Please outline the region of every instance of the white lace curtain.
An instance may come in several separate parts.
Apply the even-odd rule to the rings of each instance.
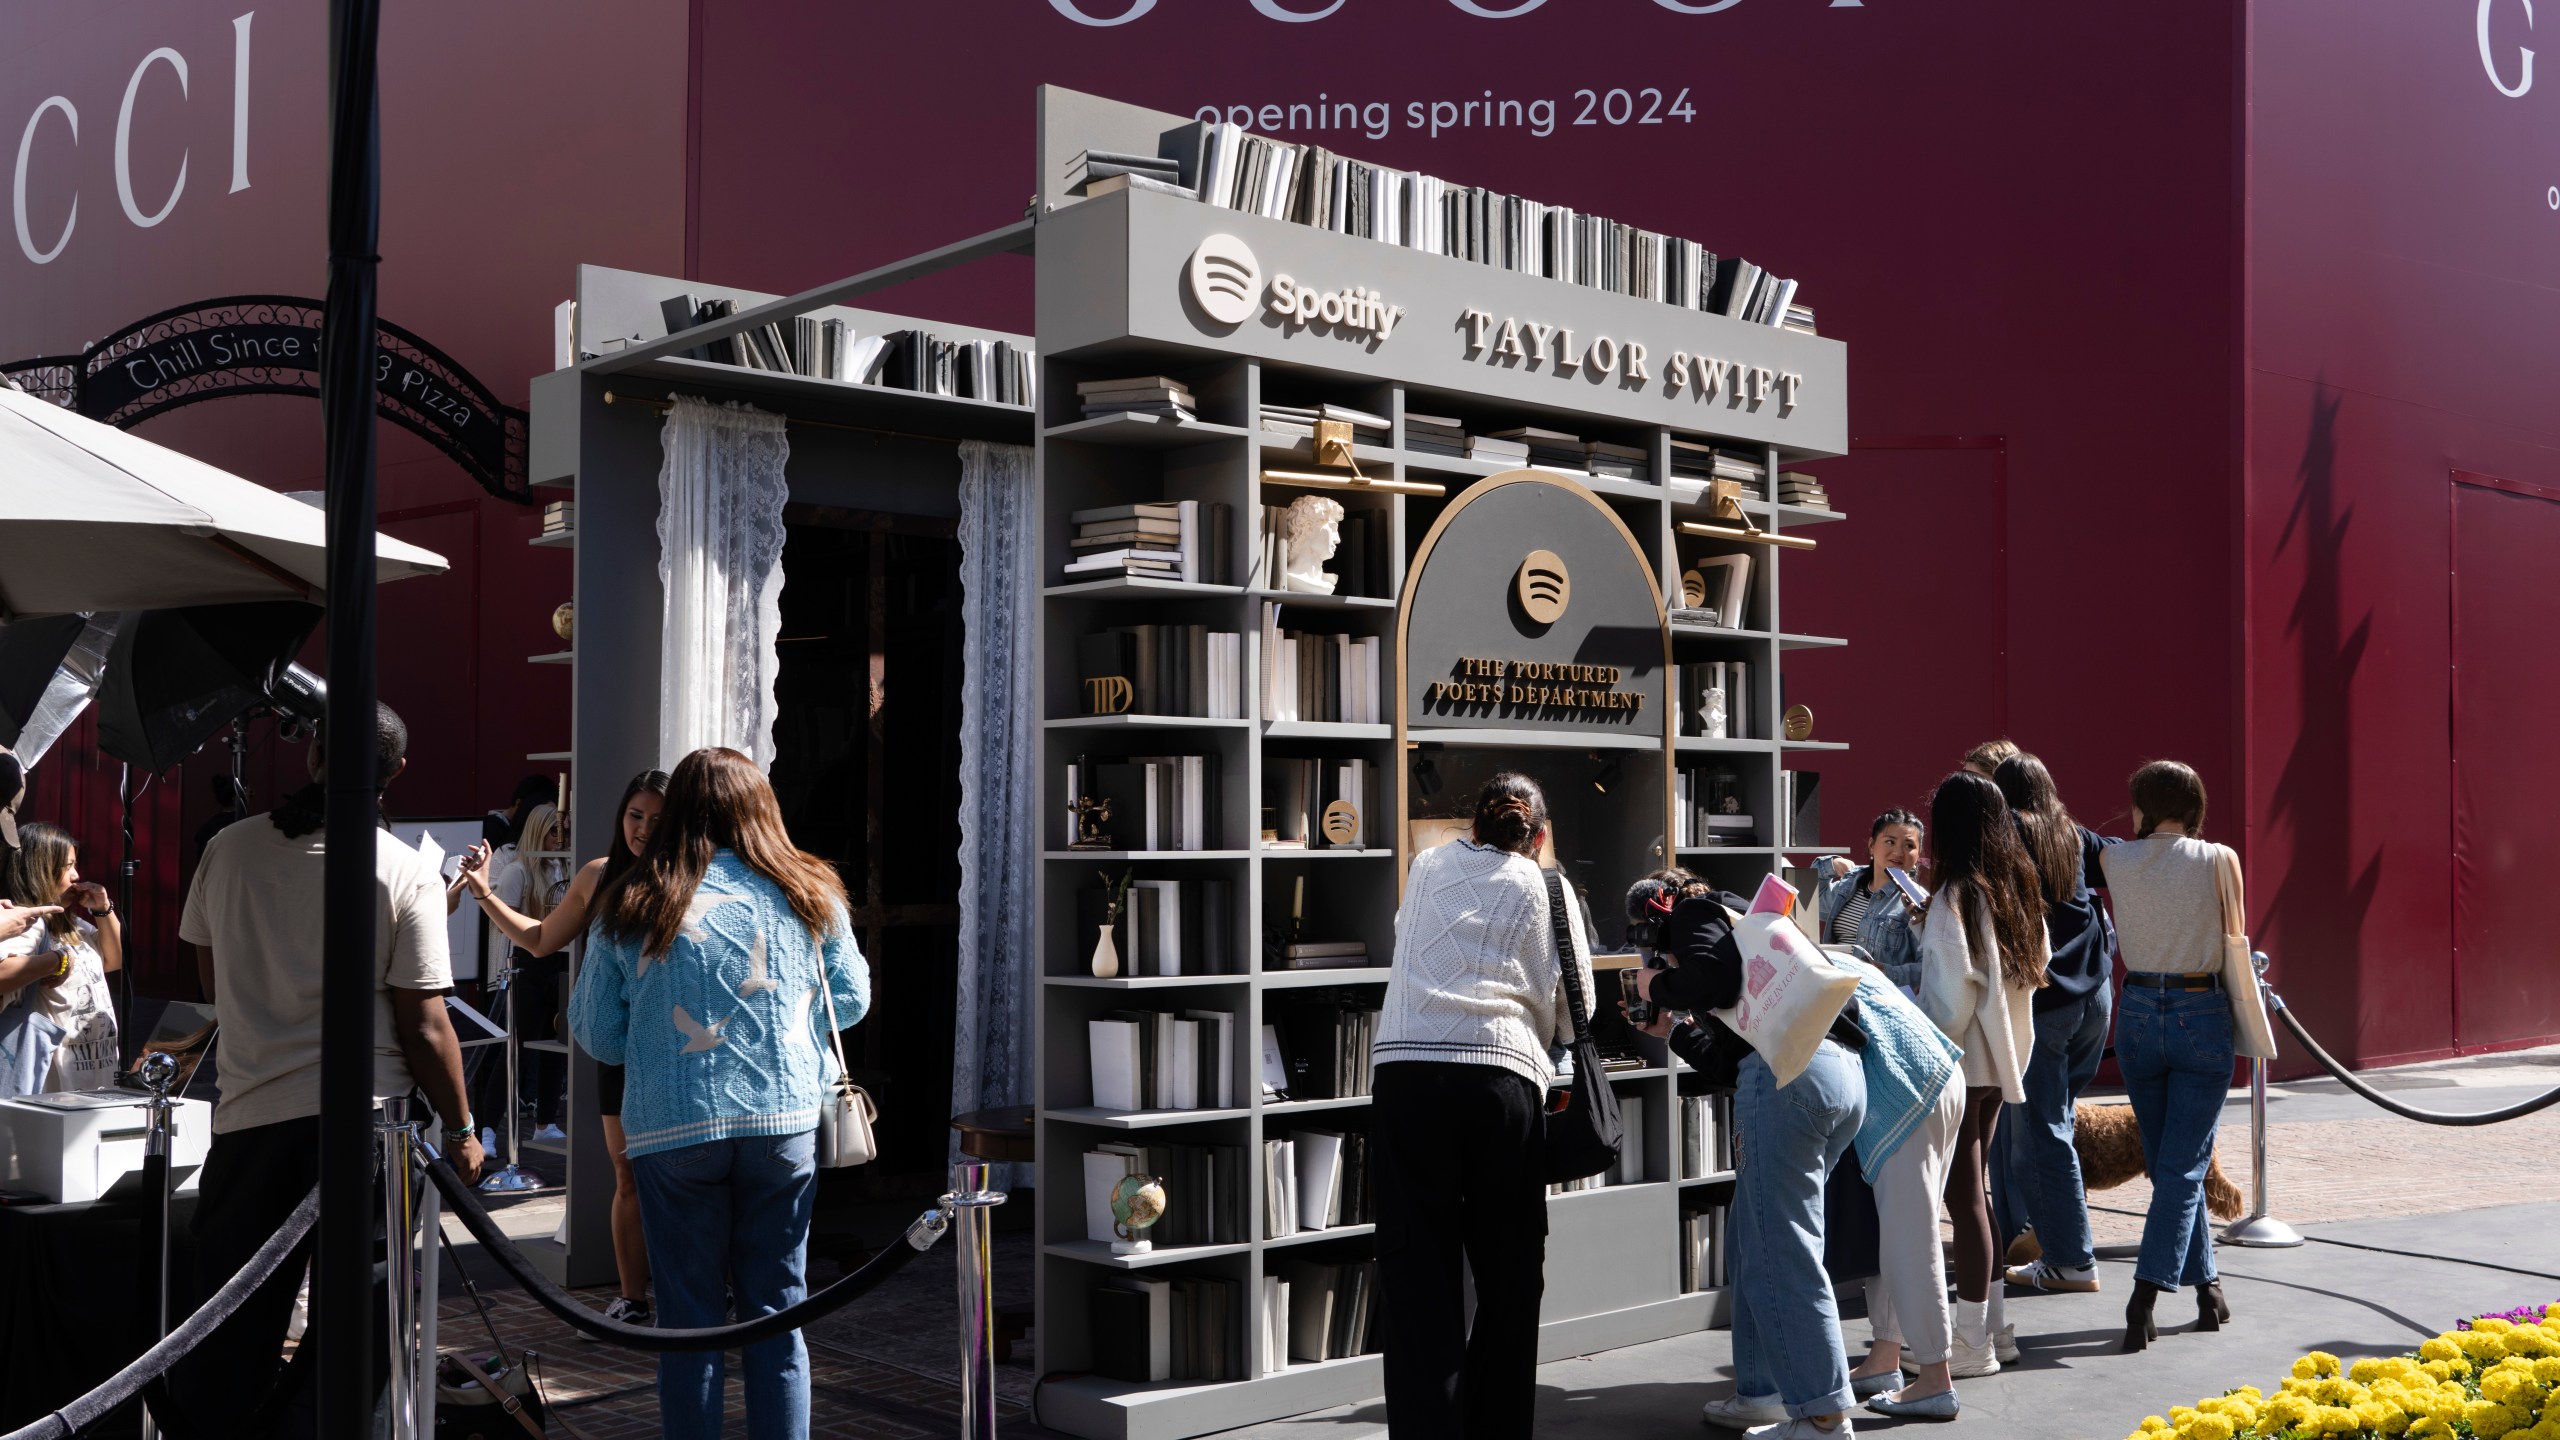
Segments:
[[[1033,452],[1025,447],[970,441],[960,445],[959,523],[965,636],[960,760],[961,808],[959,955],[952,1104],[955,1113],[1032,1101],[1032,1023],[1039,985],[1032,900],[1038,815],[1034,716],[1038,710],[1033,647],[1037,544]]]
[[[788,447],[783,417],[740,404],[719,404],[681,395],[674,397],[662,432],[663,462],[659,478],[659,573],[663,589],[659,764],[668,769],[693,749],[719,745],[741,751],[769,771],[773,759],[774,683],[781,592]]]

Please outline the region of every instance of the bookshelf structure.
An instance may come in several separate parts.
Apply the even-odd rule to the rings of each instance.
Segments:
[[[1038,271],[1041,741],[1037,1348],[1043,1423],[1083,1436],[1170,1437],[1202,1434],[1373,1396],[1384,1387],[1377,1353],[1273,1365],[1260,1283],[1300,1262],[1372,1259],[1374,1227],[1360,1224],[1264,1239],[1262,1143],[1301,1130],[1362,1131],[1367,1098],[1279,1099],[1262,1093],[1259,1035],[1272,1016],[1316,993],[1375,999],[1387,981],[1401,879],[1424,820],[1462,814],[1484,776],[1505,767],[1538,774],[1555,806],[1562,862],[1589,902],[1601,947],[1621,946],[1623,888],[1666,856],[1744,894],[1785,860],[1835,852],[1784,833],[1788,775],[1839,744],[1781,739],[1784,661],[1792,651],[1843,643],[1784,629],[1778,544],[1838,513],[1776,502],[1784,463],[1845,450],[1845,350],[1839,343],[1147,192],[1073,198],[1054,179],[1084,149],[1153,154],[1184,118],[1051,89],[1042,91]],[[1527,724],[1426,714],[1399,645],[1417,585],[1439,583],[1425,543],[1495,485],[1526,486],[1596,510],[1634,549],[1666,664],[1653,678],[1666,702],[1684,663],[1741,662],[1752,676],[1737,739],[1682,737],[1670,702],[1630,725]],[[1678,1100],[1698,1078],[1638,1036],[1645,1063],[1608,1081],[1643,1108],[1623,1182],[1551,1197],[1542,1360],[1638,1343],[1721,1323],[1722,1292],[1682,1284],[1682,1216],[1729,1200],[1732,1174],[1682,1175]],[[1083,1157],[1097,1145],[1134,1141],[1240,1147],[1247,1167],[1240,1238],[1120,1256],[1088,1233]],[[1241,1379],[1134,1383],[1095,1376],[1094,1292],[1127,1275],[1224,1281],[1238,1297],[1230,1323]],[[1085,637],[1141,624],[1195,626],[1245,637],[1240,719],[1092,712]],[[1195,1109],[1105,1109],[1095,1105],[1090,1022],[1133,1009],[1229,1015],[1231,1103]],[[1068,769],[1174,753],[1215,757],[1214,816],[1197,850],[1072,850]],[[1093,975],[1094,895],[1123,872],[1143,880],[1220,881],[1232,891],[1227,973]],[[1236,583],[1143,578],[1065,579],[1080,511],[1184,501],[1227,506],[1233,522],[1199,573]],[[1266,605],[1282,630],[1376,638],[1383,658],[1379,723],[1275,720],[1262,681]],[[1306,492],[1334,497],[1384,552],[1368,594],[1291,594],[1256,569],[1255,517]],[[1533,425],[1641,451],[1646,477],[1511,476],[1521,465],[1409,449],[1408,416],[1456,418],[1470,435]],[[1373,778],[1358,845],[1303,850],[1270,844],[1263,812],[1283,763],[1310,758],[1329,771],[1359,759]],[[1319,488],[1266,473],[1319,470],[1310,441],[1262,430],[1263,407],[1327,404],[1383,418],[1384,432],[1352,447],[1360,473],[1390,486]],[[1383,339],[1281,320],[1262,300],[1277,275],[1327,290],[1363,286],[1405,314]],[[1758,825],[1746,844],[1672,847],[1672,801],[1681,768],[1709,770]],[[1612,340],[1610,374],[1505,360],[1485,343],[1507,317]],[[1752,557],[1744,612],[1720,627],[1669,623],[1684,573],[1712,555]],[[1250,253],[1257,304],[1241,323],[1214,320],[1185,276],[1211,238]],[[1195,399],[1194,417],[1084,415],[1078,385],[1149,375],[1178,380]],[[1759,463],[1734,512],[1718,514],[1705,483],[1672,478],[1675,440],[1750,448]],[[1369,969],[1300,971],[1265,962],[1265,928],[1286,923],[1304,881],[1304,939],[1367,942]],[[1674,351],[1800,379],[1762,401],[1672,387],[1663,368]]]

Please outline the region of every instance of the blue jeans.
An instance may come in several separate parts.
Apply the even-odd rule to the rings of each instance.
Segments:
[[[2084,997],[2035,1013],[2033,1049],[2024,1082],[2025,1102],[2007,1106],[1993,1148],[1994,1221],[2004,1242],[2031,1224],[2046,1262],[2075,1269],[2095,1263],[2085,1191],[2074,1144],[2074,1104],[2093,1079],[2103,1057],[2113,1006],[2103,985]]]
[[[2118,1061],[2141,1132],[2146,1165],[2153,1187],[2135,1277],[2172,1292],[2182,1284],[2205,1284],[2217,1278],[2203,1188],[2232,1074],[2234,1050],[2228,998],[2222,990],[2182,991],[2129,986],[2123,992],[2116,1024]]]
[[[1740,1067],[1733,1112],[1743,1153],[1731,1215],[1732,1343],[1739,1395],[1756,1398],[1776,1394],[1793,1417],[1835,1414],[1851,1409],[1853,1398],[1831,1282],[1823,1267],[1825,1179],[1854,1140],[1865,1111],[1865,1081],[1859,1060],[1826,1039],[1802,1074],[1781,1090],[1764,1060],[1753,1054]]]
[[[656,1298],[657,1324],[671,1329],[731,1324],[730,1296],[739,1322],[772,1313],[806,1298],[805,1256],[816,1188],[815,1130],[786,1136],[725,1139],[632,1157]],[[749,1440],[808,1440],[810,1419],[809,1376],[804,1343],[797,1331],[744,1347],[745,1405]],[[658,1379],[662,1432],[672,1440],[721,1440],[726,1356],[711,1352],[667,1352],[659,1358]]]

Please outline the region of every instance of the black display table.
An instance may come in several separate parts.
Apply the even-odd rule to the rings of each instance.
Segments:
[[[146,1206],[139,1201],[108,1200],[83,1203],[0,1207],[0,1432],[34,1422],[106,1380],[151,1344],[146,1276],[141,1274]],[[192,1290],[193,1249],[188,1227],[196,1197],[187,1193],[171,1200],[172,1316],[185,1314]],[[127,1405],[85,1434],[92,1436],[138,1436],[140,1405]]]

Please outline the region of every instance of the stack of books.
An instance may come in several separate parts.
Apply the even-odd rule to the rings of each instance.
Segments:
[[[1357,1132],[1294,1131],[1286,1138],[1265,1139],[1264,1189],[1265,1239],[1278,1239],[1308,1232],[1376,1223],[1365,1135]]]
[[[1114,1010],[1088,1022],[1092,1092],[1095,1109],[1118,1112],[1232,1109],[1237,1103],[1233,1088],[1233,1013],[1212,1011]]]
[[[1678,1096],[1680,1172],[1681,1179],[1701,1179],[1730,1169],[1725,1140],[1719,1121],[1717,1097],[1705,1094],[1689,1095]]]
[[[1317,420],[1339,421],[1351,425],[1355,443],[1386,446],[1391,438],[1389,423],[1385,417],[1339,404],[1328,403],[1312,406],[1290,406],[1265,403],[1260,409],[1260,428],[1263,432],[1299,438],[1312,438]]]
[[[1176,1380],[1219,1384],[1249,1378],[1244,1363],[1245,1334],[1241,1282],[1186,1275],[1164,1278],[1122,1274],[1108,1276],[1091,1293],[1088,1304],[1093,1374],[1134,1385]]]
[[[1182,182],[1179,162],[1170,158],[1088,149],[1069,160],[1067,170],[1072,192],[1094,197],[1124,189],[1136,189],[1196,200],[1196,191]]]
[[[1215,847],[1209,842],[1219,834],[1219,755],[1146,756],[1115,760],[1080,757],[1067,767],[1064,828],[1075,825],[1074,803],[1080,798],[1108,800],[1112,808],[1104,829],[1113,837],[1115,850],[1134,852],[1199,851]]]
[[[1364,758],[1320,760],[1315,758],[1278,756],[1266,758],[1263,768],[1265,849],[1367,848],[1375,828],[1370,822],[1371,763]],[[1324,812],[1336,800],[1349,803],[1358,819],[1347,839],[1336,841],[1324,832]]]
[[[1298,1259],[1289,1264],[1286,1283],[1278,1288],[1285,1294],[1287,1350],[1291,1362],[1321,1362],[1374,1352],[1376,1348],[1374,1331],[1378,1299],[1377,1263],[1371,1260],[1329,1264]]]
[[[1185,500],[1105,506],[1070,513],[1072,558],[1063,570],[1068,580],[1090,580],[1124,576],[1201,583],[1231,583],[1222,578],[1231,547],[1224,533],[1230,524],[1230,506]]]
[[[1766,479],[1766,456],[1762,451],[1721,446],[1713,452],[1712,474],[1714,478],[1738,480],[1755,489]]]
[[[1129,977],[1244,974],[1235,943],[1234,882],[1226,879],[1131,879],[1120,894],[1120,914],[1112,931],[1123,974]],[[1078,938],[1097,935],[1109,912],[1110,892],[1099,884],[1077,891]]]
[[[1415,452],[1455,457],[1467,456],[1468,439],[1460,421],[1456,418],[1419,415],[1409,412],[1405,416],[1405,449]]]
[[[1673,479],[1702,483],[1714,477],[1716,452],[1712,445],[1674,438],[1670,440],[1670,474]]]
[[[1234,720],[1244,718],[1241,704],[1243,647],[1241,633],[1212,631],[1203,625],[1164,624],[1121,627],[1087,634],[1078,640],[1079,683],[1085,713],[1162,715]],[[1109,683],[1115,677],[1126,682],[1126,689]]]
[[[1815,313],[1811,307],[1791,302],[1786,308],[1784,318],[1780,328],[1797,333],[1817,336]]]
[[[1649,455],[1645,448],[1602,441],[1590,441],[1585,444],[1584,466],[1591,475],[1649,481],[1651,476]]]
[[[1499,464],[1525,464],[1529,457],[1529,446],[1524,442],[1479,435],[1465,437],[1463,454],[1466,459]]]
[[[1803,472],[1782,472],[1779,476],[1778,499],[1783,504],[1827,510],[1831,508],[1825,487],[1817,477]]]
[[[1084,419],[1123,414],[1151,415],[1179,422],[1197,420],[1195,396],[1181,381],[1158,375],[1080,382],[1076,387]]]
[[[545,538],[569,536],[574,533],[575,502],[571,500],[560,500],[546,503],[542,512],[541,536]]]
[[[1284,630],[1279,627],[1279,603],[1265,602],[1262,631],[1262,714],[1266,720],[1376,724],[1385,723],[1382,673],[1383,646],[1379,637]]]
[[[1492,432],[1492,438],[1511,442],[1525,447],[1525,457],[1530,467],[1572,474],[1586,474],[1587,451],[1580,437],[1535,427],[1524,426]]]
[[[1369,952],[1365,941],[1344,941],[1340,942],[1306,942],[1288,943],[1281,947],[1276,968],[1294,970],[1367,968],[1369,964]]]
[[[1727,801],[1717,798],[1720,790],[1729,794],[1729,775],[1723,782],[1710,770],[1684,766],[1675,776],[1673,845],[1680,849],[1693,849],[1755,846],[1759,844],[1754,816],[1729,812],[1722,808]]]
[[[1726,1207],[1717,1206],[1682,1213],[1682,1288],[1685,1293],[1694,1293],[1726,1285],[1724,1247]]]
[[[1185,177],[1204,203],[1674,305],[1769,325],[1810,329],[1810,311],[1793,303],[1796,285],[1748,262],[1720,258],[1696,242],[1440,178],[1352,160],[1320,146],[1306,146],[1256,135],[1230,124],[1198,122],[1167,139]]]

